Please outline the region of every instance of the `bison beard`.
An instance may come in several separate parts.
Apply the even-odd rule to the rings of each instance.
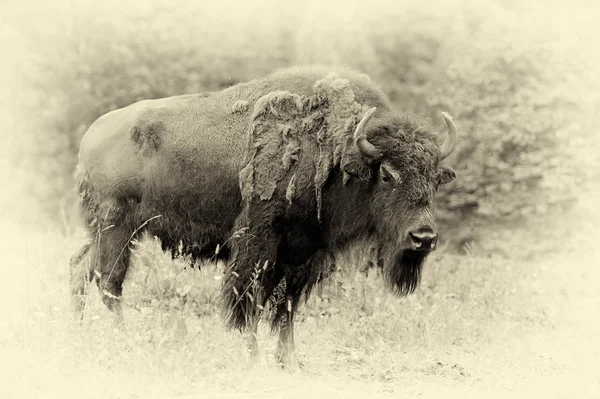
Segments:
[[[423,264],[427,256],[424,252],[409,250],[404,250],[393,254],[390,260],[383,259],[383,265],[384,277],[387,284],[394,294],[404,296],[413,293],[419,285],[421,274]]]

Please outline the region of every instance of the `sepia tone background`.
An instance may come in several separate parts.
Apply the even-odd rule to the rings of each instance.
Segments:
[[[592,2],[487,0],[481,1],[363,1],[305,2],[293,6],[271,1],[135,2],[16,2],[0,5],[0,88],[0,125],[4,144],[0,148],[0,275],[5,285],[1,294],[0,357],[10,383],[0,387],[13,397],[74,397],[81,393],[101,397],[193,397],[227,395],[270,397],[343,394],[408,396],[526,396],[543,393],[546,397],[600,396],[600,385],[591,360],[600,353],[597,342],[600,304],[597,238],[600,149],[595,111],[600,108],[599,7]],[[78,217],[73,177],[79,142],[87,127],[100,115],[142,99],[217,90],[264,75],[279,67],[311,63],[350,65],[368,74],[389,96],[396,109],[442,131],[441,111],[449,111],[459,128],[459,147],[445,163],[457,170],[458,180],[439,191],[437,215],[444,245],[427,263],[423,283],[416,294],[402,300],[388,295],[375,273],[360,271],[365,262],[358,254],[344,254],[338,275],[309,300],[300,313],[297,334],[301,371],[295,376],[276,370],[272,357],[274,338],[262,330],[260,363],[251,366],[239,334],[224,331],[216,303],[221,265],[204,265],[201,270],[184,269],[185,263],[162,255],[152,237],[136,243],[136,257],[126,287],[128,331],[124,336],[112,331],[110,318],[95,293],[82,329],[73,329],[67,313],[68,258],[86,239]]]

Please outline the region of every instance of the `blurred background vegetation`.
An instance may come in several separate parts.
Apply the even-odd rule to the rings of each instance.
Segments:
[[[570,398],[587,389],[586,380],[597,382],[598,327],[597,206],[600,159],[595,114],[600,107],[600,46],[598,41],[600,5],[586,0],[433,0],[305,1],[294,4],[272,0],[232,1],[103,0],[5,0],[0,2],[0,265],[0,280],[7,282],[0,291],[0,365],[10,383],[0,385],[0,397],[69,396],[64,389],[105,397],[182,396],[199,392],[279,396],[312,386],[322,397],[324,387],[344,385],[344,392],[356,392],[347,377],[408,395],[420,395],[420,386],[431,386],[431,397],[441,396],[444,384],[455,380],[467,387],[506,387],[513,397],[522,381],[539,391]],[[444,130],[440,111],[451,112],[460,130],[460,148],[444,163],[457,169],[459,178],[438,193],[442,238],[452,237],[468,253],[465,257],[438,251],[430,256],[419,291],[405,299],[394,299],[376,275],[341,269],[299,312],[296,338],[299,352],[306,354],[307,373],[265,375],[265,366],[250,369],[242,358],[244,342],[223,329],[218,304],[222,266],[192,269],[162,253],[159,244],[151,239],[135,242],[134,260],[124,287],[128,336],[114,335],[97,290],[93,288],[82,335],[68,322],[68,259],[84,242],[77,212],[73,177],[79,142],[87,127],[101,114],[142,99],[221,89],[288,65],[311,63],[346,64],[368,73],[390,97],[398,111],[426,119],[435,130]],[[355,252],[341,257],[338,267],[365,265]],[[274,351],[275,340],[259,339],[266,355]],[[190,333],[176,338],[184,318]]]
[[[434,129],[443,130],[440,111],[451,112],[460,130],[460,146],[446,163],[456,169],[459,178],[440,192],[438,214],[444,229],[451,230],[459,226],[471,236],[480,226],[555,214],[571,205],[586,182],[597,177],[598,151],[592,114],[600,105],[598,98],[597,50],[590,26],[596,13],[584,3],[578,8],[564,2],[523,3],[512,0],[452,1],[426,4],[418,1],[306,2],[294,5],[268,0],[245,2],[226,1],[174,2],[155,0],[125,4],[109,1],[101,4],[66,2],[48,4],[23,2],[11,13],[3,13],[2,34],[8,60],[2,82],[6,95],[1,104],[7,140],[3,150],[3,178],[11,180],[2,196],[4,208],[14,209],[21,219],[38,225],[70,228],[77,224],[76,194],[73,178],[79,142],[87,127],[100,115],[143,99],[216,90],[269,73],[279,67],[309,63],[344,64],[365,71],[388,94],[399,113],[425,118]]]

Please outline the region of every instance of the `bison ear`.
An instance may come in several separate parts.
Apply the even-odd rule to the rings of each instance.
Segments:
[[[362,158],[361,154],[356,154],[356,156],[348,156],[345,160],[342,165],[342,170],[349,175],[360,178],[360,180],[367,181],[371,178],[372,174],[371,168]]]
[[[438,173],[439,184],[443,185],[451,182],[456,178],[456,174],[454,170],[448,167],[444,166],[443,165]]]

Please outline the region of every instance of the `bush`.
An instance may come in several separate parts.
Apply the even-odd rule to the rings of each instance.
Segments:
[[[447,163],[456,169],[459,178],[441,191],[439,206],[440,219],[449,227],[469,216],[496,220],[536,213],[543,214],[556,205],[570,202],[584,175],[572,149],[581,143],[590,121],[581,118],[579,82],[568,78],[576,60],[563,57],[552,46],[554,36],[537,34],[538,24],[515,24],[516,11],[488,2],[462,6],[441,6],[428,10],[418,3],[390,6],[355,5],[341,9],[332,6],[290,10],[266,0],[259,13],[238,9],[233,3],[223,7],[205,4],[176,9],[165,4],[139,12],[117,16],[94,11],[93,18],[84,15],[67,29],[44,35],[48,48],[37,57],[35,86],[39,97],[37,126],[36,165],[47,184],[37,185],[48,215],[55,215],[59,206],[73,208],[75,193],[72,179],[79,139],[88,127],[99,115],[142,99],[221,89],[237,82],[261,76],[280,66],[313,62],[345,64],[364,70],[387,92],[399,112],[431,120],[436,128],[444,131],[439,112],[448,109],[460,129],[460,145]]]

